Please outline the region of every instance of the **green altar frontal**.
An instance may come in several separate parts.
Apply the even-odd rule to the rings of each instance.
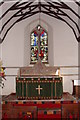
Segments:
[[[62,77],[56,76],[52,77],[46,76],[48,77],[17,77],[16,80],[16,94],[18,99],[22,99],[35,100],[42,99],[40,100],[45,99],[51,99],[55,98],[56,99],[60,99],[62,97],[63,89],[62,81]]]

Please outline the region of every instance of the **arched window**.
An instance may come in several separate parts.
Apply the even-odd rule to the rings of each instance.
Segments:
[[[40,57],[42,62],[44,63],[48,63],[48,35],[46,30],[39,25],[31,32],[30,38],[31,42],[31,63],[36,63],[38,59],[38,57]]]

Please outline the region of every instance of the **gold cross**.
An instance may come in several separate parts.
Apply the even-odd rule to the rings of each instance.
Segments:
[[[40,90],[44,89],[42,87],[41,89],[39,84],[37,89],[36,87],[36,90],[38,90],[38,94],[40,95]]]

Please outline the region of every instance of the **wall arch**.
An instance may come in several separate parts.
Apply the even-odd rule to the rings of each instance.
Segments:
[[[36,29],[36,27],[39,23],[39,19],[36,19],[32,21],[26,26],[24,32],[25,30],[24,43],[24,66],[28,66],[30,63],[30,34],[35,27]],[[42,19],[40,20],[40,24],[48,33],[48,61],[50,66],[53,66],[54,65],[54,61],[53,57],[54,55],[53,50],[54,52],[53,48],[54,50],[53,43],[53,28],[50,26],[52,25],[50,25],[45,21]]]

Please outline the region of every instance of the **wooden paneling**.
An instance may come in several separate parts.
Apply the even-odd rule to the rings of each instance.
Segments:
[[[6,118],[11,118],[8,120],[12,120],[10,119],[12,118],[18,120],[18,118],[22,118],[27,117],[28,118],[32,118],[32,120],[37,120],[35,119],[39,118],[39,120],[41,120],[41,118],[51,118],[52,116],[52,120],[54,118],[60,118],[60,117],[64,118],[68,118],[72,117],[76,119],[79,119],[80,117],[80,101],[76,99],[73,99],[73,96],[68,93],[64,93],[66,94],[63,94],[63,100],[59,99],[61,100],[52,100],[54,101],[49,100],[45,101],[47,100],[42,101],[40,100],[17,100],[15,94],[12,94],[8,96],[4,96],[3,98],[2,105],[2,114],[3,118],[8,117]],[[20,119],[22,120],[24,119]]]
[[[62,118],[70,118],[71,115],[73,118],[78,118],[78,117],[80,113],[80,104],[62,104]]]
[[[74,85],[74,80],[72,80],[73,84],[73,95],[78,98],[80,98],[80,86],[76,85]]]
[[[21,105],[20,106],[18,105],[19,106],[15,105],[10,104],[12,105],[9,104],[5,105],[7,104],[3,105],[2,109],[3,107],[2,112],[3,120],[5,118],[9,118],[7,119],[12,118],[16,119],[19,118],[25,118],[26,116],[26,118],[30,117],[36,119],[37,117],[37,107],[35,106],[25,106]]]

